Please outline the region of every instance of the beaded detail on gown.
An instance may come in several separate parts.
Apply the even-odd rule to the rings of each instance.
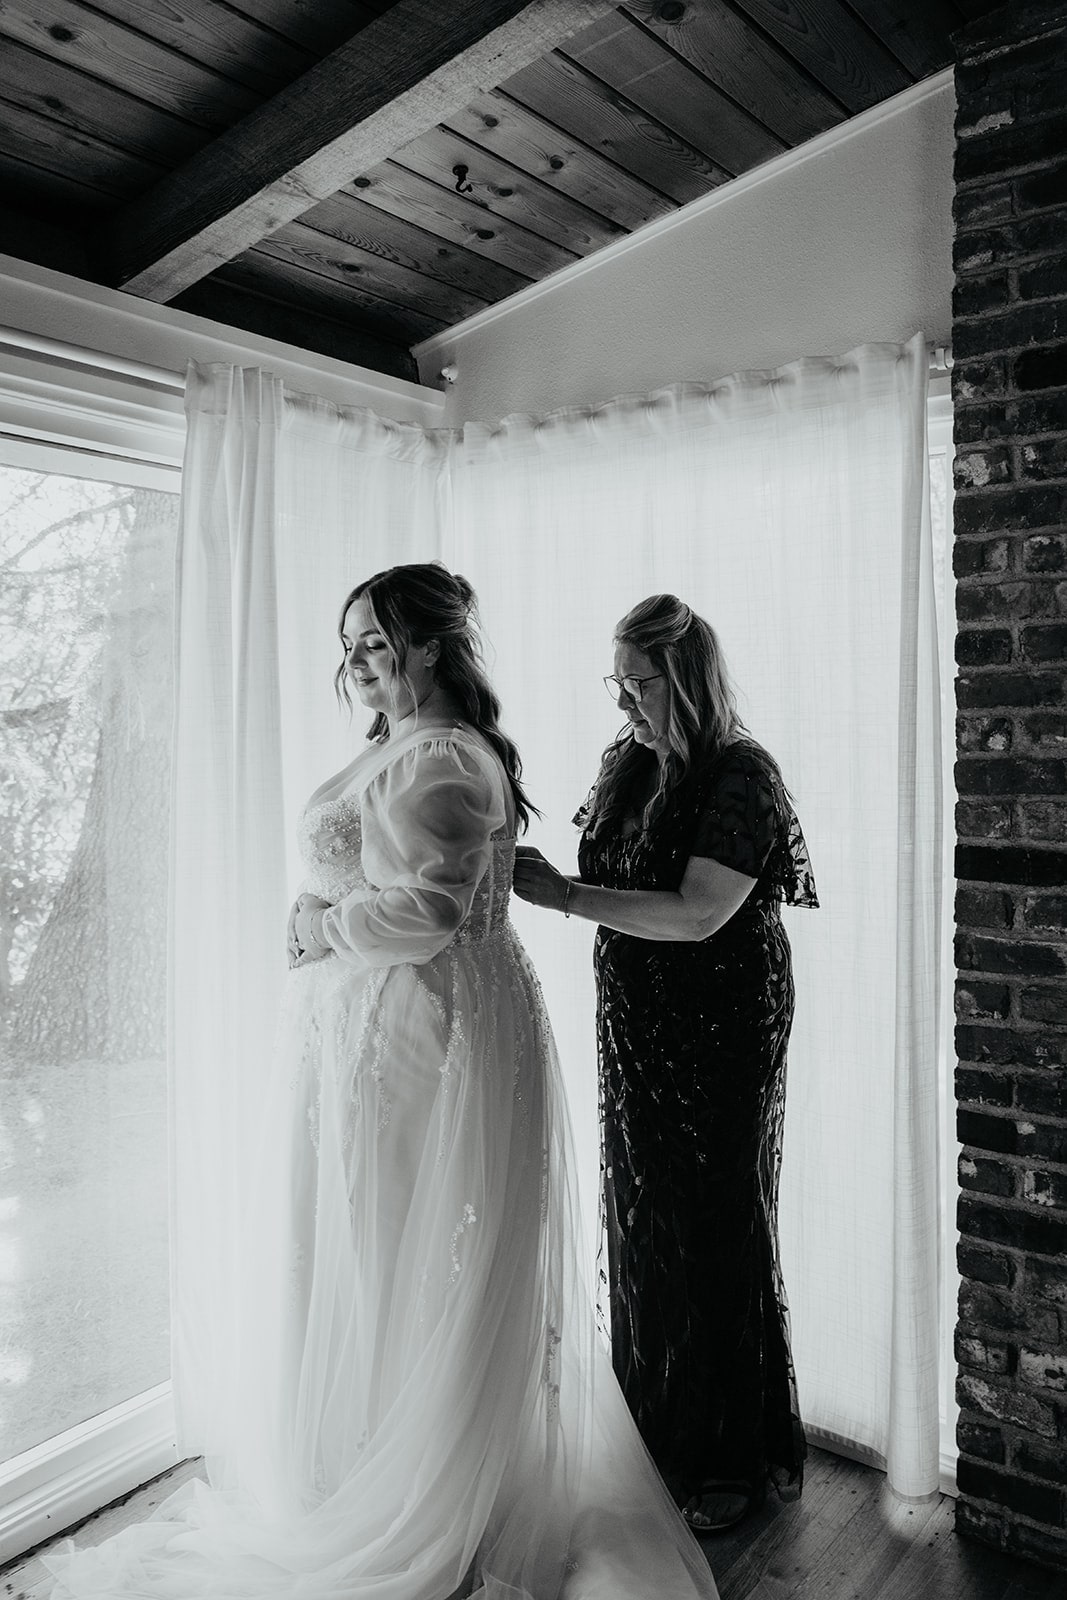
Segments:
[[[789,1348],[787,1307],[778,1258],[776,1211],[783,1124],[786,1050],[794,1003],[790,950],[778,907],[818,904],[802,832],[776,769],[759,747],[745,740],[679,787],[652,826],[629,832],[611,823],[583,835],[578,858],[582,880],[621,889],[678,889],[690,856],[711,857],[758,880],[742,907],[720,930],[702,942],[650,941],[600,928],[595,941],[607,1285],[614,1367],[632,1413],[665,1481],[682,1504],[711,1480],[741,1480],[761,1492],[765,1479],[798,1482],[805,1450]]]
[[[235,1300],[245,1319],[236,1366],[217,1387],[210,1485],[186,1485],[146,1522],[94,1549],[51,1556],[56,1600],[558,1600],[718,1600],[714,1580],[649,1461],[598,1341],[572,1208],[573,1160],[556,1054],[536,977],[507,917],[515,841],[503,771],[490,749],[469,729],[441,727],[370,748],[311,799],[299,826],[307,889],[331,903],[321,925],[334,953],[288,974],[276,1064],[264,1073],[261,1170],[250,1186]]]

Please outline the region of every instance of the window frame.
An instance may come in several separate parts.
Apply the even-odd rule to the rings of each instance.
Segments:
[[[180,492],[185,435],[184,382],[180,375],[137,368],[134,363],[96,366],[90,353],[55,349],[0,349],[0,462],[15,467]],[[169,1379],[0,1463],[0,1566],[8,1563],[178,1463],[173,1395]]]

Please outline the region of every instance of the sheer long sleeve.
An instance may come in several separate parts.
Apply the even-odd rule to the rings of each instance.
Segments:
[[[389,764],[368,786],[362,797],[362,860],[369,887],[356,890],[323,913],[321,921],[323,939],[341,957],[373,967],[426,963],[447,945],[469,913],[477,886],[488,866],[492,835],[506,821],[501,786],[491,775],[491,758],[460,737],[436,738],[416,746]]]

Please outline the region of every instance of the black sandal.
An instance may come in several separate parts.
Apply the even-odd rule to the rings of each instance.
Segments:
[[[714,1534],[726,1531],[736,1526],[755,1508],[756,1498],[749,1483],[742,1480],[722,1480],[712,1479],[706,1481],[682,1509],[683,1518],[695,1535]],[[728,1517],[712,1520],[699,1507],[691,1509],[691,1503],[713,1495],[729,1495],[740,1498],[744,1501],[739,1511]]]

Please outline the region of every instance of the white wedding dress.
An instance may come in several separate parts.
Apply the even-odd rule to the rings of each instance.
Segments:
[[[217,1422],[219,1458],[211,1462],[211,1485],[187,1484],[147,1521],[93,1549],[52,1554],[53,1597],[250,1600],[716,1600],[705,1558],[665,1491],[639,1439],[597,1335],[589,1286],[579,1265],[569,1136],[557,1061],[537,980],[507,918],[515,838],[509,789],[496,756],[472,730],[438,724],[369,748],[311,798],[300,823],[308,890],[331,902],[323,927],[335,954],[291,972],[274,1080],[266,1093],[262,1168],[248,1211],[240,1301],[247,1310],[247,1361]]]

